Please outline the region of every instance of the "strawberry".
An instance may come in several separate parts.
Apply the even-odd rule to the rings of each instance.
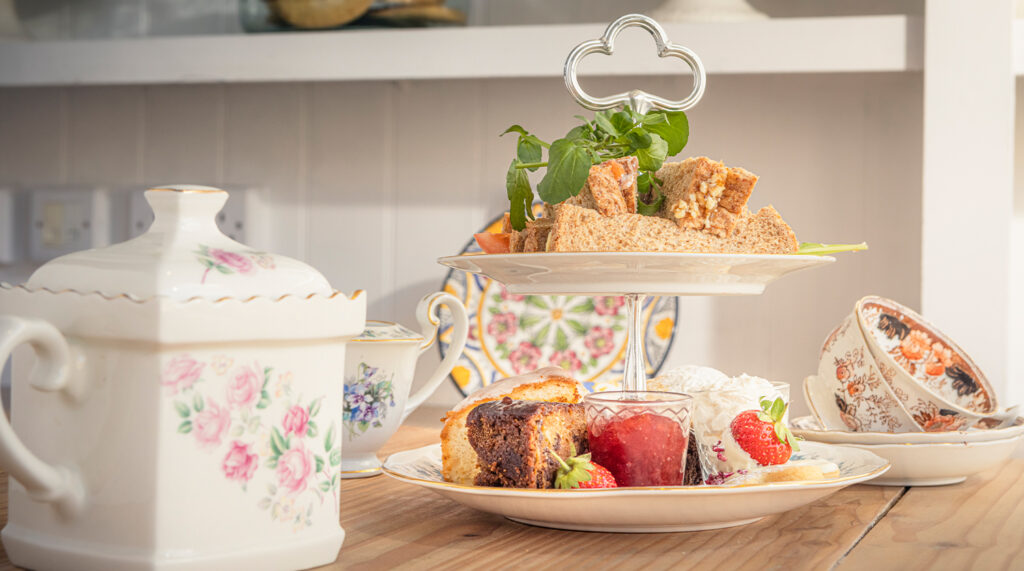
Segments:
[[[586,488],[616,488],[617,484],[614,477],[609,470],[591,461],[591,453],[576,456],[573,448],[572,456],[564,460],[555,453],[555,457],[560,464],[555,479],[555,487],[561,489]]]
[[[784,424],[782,420],[787,406],[781,398],[776,398],[774,402],[762,398],[760,402],[762,411],[750,410],[742,412],[733,419],[730,425],[731,434],[740,447],[762,466],[782,464],[788,461],[793,450],[799,450],[797,439]]]

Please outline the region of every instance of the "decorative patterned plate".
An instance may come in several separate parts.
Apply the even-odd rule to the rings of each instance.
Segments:
[[[387,475],[404,482],[425,487],[468,507],[504,516],[515,521],[560,529],[612,532],[668,532],[723,528],[750,523],[764,517],[806,505],[850,485],[872,479],[887,471],[890,465],[876,454],[856,448],[808,442],[801,444],[801,451],[794,454],[794,459],[823,459],[839,465],[841,476],[829,480],[788,482],[739,486],[691,486],[574,490],[534,490],[469,486],[443,482],[441,475],[441,452],[439,444],[394,454],[385,461],[383,469]]]
[[[470,330],[465,350],[450,376],[464,396],[497,380],[549,365],[559,366],[569,371],[592,391],[618,389],[621,383],[627,334],[626,313],[622,296],[517,295],[509,293],[504,285],[486,277],[452,269],[448,273],[441,289],[463,300],[469,316]],[[672,344],[677,320],[677,297],[647,297],[643,304],[642,318],[645,335],[645,363],[648,377],[658,374]],[[447,353],[452,327],[451,315],[442,307],[441,318],[442,323],[439,347],[442,357]],[[463,253],[481,252],[479,247],[471,238]],[[497,231],[501,223],[500,217],[491,222],[483,231]]]

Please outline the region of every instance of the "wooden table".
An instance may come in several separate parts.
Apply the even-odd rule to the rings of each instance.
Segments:
[[[430,568],[607,569],[691,569],[900,569],[1024,569],[1024,460],[1016,459],[958,485],[927,488],[852,486],[810,505],[743,526],[719,530],[658,534],[619,534],[561,531],[522,525],[497,516],[468,509],[426,489],[397,482],[385,476],[341,482],[341,522],[347,534],[338,561],[320,569],[413,569]],[[438,430],[403,426],[382,451],[381,455],[438,442]],[[0,477],[0,523],[7,523],[7,480]],[[0,569],[15,569],[0,552]]]

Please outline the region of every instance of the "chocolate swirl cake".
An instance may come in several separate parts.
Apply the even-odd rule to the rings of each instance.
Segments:
[[[583,406],[578,404],[517,400],[506,397],[501,400],[482,403],[469,413],[466,423],[469,441],[478,457],[479,471],[473,484],[481,486],[527,488],[553,488],[558,465],[555,454],[563,458],[588,451],[586,421]]]

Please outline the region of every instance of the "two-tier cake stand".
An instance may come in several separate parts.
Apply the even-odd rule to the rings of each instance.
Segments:
[[[484,275],[503,284],[513,294],[558,294],[621,295],[625,298],[629,326],[624,366],[623,389],[630,391],[646,390],[641,306],[645,295],[757,295],[762,293],[767,284],[791,272],[834,262],[834,258],[826,256],[623,252],[575,252],[553,253],[533,253],[460,255],[440,258],[439,263],[457,269]],[[642,115],[652,109],[669,110],[688,110],[698,103],[705,90],[705,70],[698,56],[691,49],[671,43],[662,27],[649,17],[633,14],[624,16],[610,24],[601,38],[584,42],[572,50],[565,63],[564,78],[569,91],[583,107],[592,110],[609,109],[628,104]],[[670,100],[638,90],[597,98],[584,93],[577,79],[577,67],[581,59],[591,53],[613,54],[616,37],[627,27],[642,27],[653,36],[659,57],[677,57],[688,64],[693,74],[693,89],[689,96],[681,100]]]

